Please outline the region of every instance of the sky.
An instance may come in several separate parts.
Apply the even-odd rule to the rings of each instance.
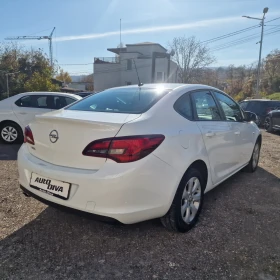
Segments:
[[[249,27],[257,25],[260,21],[245,18],[241,15],[256,17],[262,17],[263,8],[268,6],[269,10],[266,16],[266,21],[273,20],[265,26],[265,33],[280,30],[280,0],[43,0],[0,0],[1,11],[0,24],[0,41],[3,42],[5,37],[28,35],[49,35],[53,27],[56,27],[53,37],[53,56],[59,66],[73,75],[92,74],[94,57],[106,57],[115,56],[106,49],[120,44],[120,18],[122,23],[122,44],[130,44],[148,41],[158,43],[167,48],[174,37],[183,36],[195,36],[201,42]],[[255,44],[260,40],[261,27],[253,29],[231,37],[207,44],[217,61],[211,66],[245,65],[258,61],[259,44]],[[280,47],[280,32],[264,35],[263,56],[267,55],[272,50]],[[48,55],[48,44],[47,40],[18,41],[27,48],[42,48]],[[260,36],[242,44],[231,42],[252,35]]]

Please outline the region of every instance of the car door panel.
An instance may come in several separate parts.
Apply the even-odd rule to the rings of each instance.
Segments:
[[[231,131],[233,131],[235,144],[234,145],[234,151],[236,160],[235,165],[236,170],[244,165],[250,160],[252,151],[254,146],[253,136],[254,130],[251,125],[244,121],[244,117],[240,108],[238,104],[232,99],[228,96],[220,92],[214,91],[214,95],[219,103],[227,121]]]
[[[198,121],[197,124],[202,134],[205,146],[207,150],[208,156],[210,162],[213,184],[217,184],[222,181],[232,173],[236,168],[236,160],[234,151],[234,147],[235,143],[233,133],[229,126],[227,122],[221,121]]]
[[[192,93],[193,106],[195,109],[195,116],[197,125],[200,129],[207,152],[210,164],[211,173],[213,184],[216,185],[227,177],[233,172],[236,161],[236,154],[233,149],[235,143],[233,133],[230,129],[228,123],[222,118],[221,113],[211,93],[207,91],[199,91]]]
[[[27,95],[22,97],[13,104],[12,107],[14,113],[17,118],[21,124],[24,127],[34,120],[36,115],[40,115],[48,112],[52,110],[46,107],[46,105],[41,107],[39,107],[41,103],[40,102],[40,98],[45,97],[47,96],[43,95]]]

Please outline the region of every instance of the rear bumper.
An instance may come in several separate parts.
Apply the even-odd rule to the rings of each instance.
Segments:
[[[93,218],[100,221],[109,222],[116,222],[117,220],[107,217],[98,215],[94,215],[94,214],[78,210],[57,204],[42,198],[43,197],[38,196],[22,186],[21,184],[20,187],[24,194],[29,197],[32,197],[45,204],[62,210],[76,214],[81,215],[88,217],[95,217]]]
[[[177,172],[170,166],[153,155],[150,155],[143,159],[132,163],[123,164],[119,164],[112,161],[107,161],[100,170],[94,170],[71,168],[54,165],[41,160],[33,156],[29,153],[25,144],[23,144],[19,151],[18,156],[19,182],[22,187],[38,199],[82,211],[98,215],[112,218],[126,224],[134,223],[163,216],[168,210],[171,204],[178,185],[181,178]],[[49,195],[33,188],[29,186],[30,178],[32,172],[48,178],[71,183],[70,195],[68,200],[63,200]]]

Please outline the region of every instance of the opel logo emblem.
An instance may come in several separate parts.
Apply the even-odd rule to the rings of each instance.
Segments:
[[[53,143],[57,142],[58,138],[59,140],[58,133],[56,130],[52,130],[49,135],[49,138],[52,143]]]

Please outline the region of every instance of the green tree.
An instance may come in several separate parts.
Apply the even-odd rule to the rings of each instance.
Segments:
[[[25,87],[25,91],[59,91],[59,86],[52,83],[51,77],[50,73],[44,73],[34,72],[30,79],[26,82],[25,81],[24,89]]]
[[[5,72],[11,73],[18,72],[15,76],[10,76],[9,82],[10,96],[26,91],[27,89],[32,90],[41,90],[45,91],[54,90],[58,90],[58,86],[52,85],[52,79],[55,69],[51,67],[47,55],[43,53],[40,49],[36,50],[32,49],[31,50],[27,50],[22,47],[18,44],[12,43],[0,43],[0,99],[6,96],[6,81]],[[42,85],[40,86],[35,82],[39,80],[42,82]]]
[[[64,71],[62,70],[64,69],[60,69],[60,71],[58,75],[56,76],[56,80],[57,79],[65,83],[67,83],[67,84],[72,82],[72,78],[70,76],[68,72]]]

